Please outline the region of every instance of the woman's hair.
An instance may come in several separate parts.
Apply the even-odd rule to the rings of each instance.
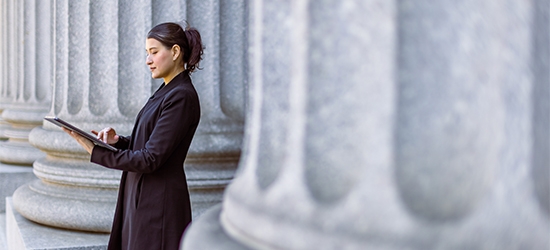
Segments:
[[[186,63],[187,65],[186,70],[190,73],[199,68],[199,63],[202,59],[203,51],[203,47],[200,34],[197,29],[190,27],[188,22],[184,30],[178,23],[166,22],[168,23],[162,23],[152,28],[148,33],[147,38],[152,38],[158,41],[165,46],[170,49],[176,44],[180,46],[183,56],[184,69]]]

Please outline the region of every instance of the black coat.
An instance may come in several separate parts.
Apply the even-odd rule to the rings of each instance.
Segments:
[[[148,101],[137,116],[132,135],[128,137],[121,137],[115,146],[121,150],[113,152],[98,146],[94,147],[91,157],[91,161],[109,168],[123,170],[116,209],[108,249],[130,249],[134,250],[145,249],[164,249],[171,250],[178,249],[180,239],[185,228],[191,221],[191,211],[189,195],[183,164],[200,118],[200,108],[198,96],[186,71],[177,76],[166,86],[162,85]]]

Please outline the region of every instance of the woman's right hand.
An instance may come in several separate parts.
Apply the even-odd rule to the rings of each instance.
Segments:
[[[108,144],[113,145],[119,140],[119,137],[114,129],[110,127],[106,128],[104,128],[104,129],[98,132],[94,130],[90,131],[98,137],[96,138]]]

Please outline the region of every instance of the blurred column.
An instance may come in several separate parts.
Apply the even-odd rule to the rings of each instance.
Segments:
[[[57,0],[55,4],[55,51],[52,64],[54,65],[54,92],[49,114],[58,116],[88,131],[109,126],[116,128],[119,134],[129,134],[136,114],[150,95],[150,77],[146,70],[143,55],[145,36],[150,26],[150,2],[144,1],[138,2],[132,1],[133,9],[119,12],[119,8],[130,6],[129,1],[79,1]],[[40,180],[22,186],[14,193],[13,203],[18,212],[27,218],[42,224],[71,229],[102,232],[110,232],[120,175],[119,171],[111,170],[89,162],[89,155],[71,138],[54,125],[44,122],[42,127],[35,128],[29,136],[32,144],[48,154],[33,163],[34,172]]]
[[[40,125],[44,116],[47,112],[51,99],[51,66],[49,62],[51,55],[51,10],[49,1],[24,0],[26,1],[14,1],[9,3],[11,27],[9,36],[10,40],[8,54],[8,60],[3,61],[9,65],[7,76],[3,76],[9,85],[2,87],[2,96],[4,100],[9,99],[10,94],[14,95],[12,101],[6,106],[2,113],[2,119],[10,124],[10,128],[4,129],[4,135],[8,138],[8,142],[0,143],[0,161],[5,163],[30,166],[34,160],[45,155],[28,143],[28,135],[32,128]]]
[[[10,43],[11,45],[10,33],[15,25],[10,19],[12,14],[11,9],[13,4],[11,0],[2,0],[0,3],[0,55],[2,59],[0,59],[0,114],[13,100],[13,85],[10,79],[10,72],[9,68],[10,62],[8,59],[10,54]],[[0,140],[6,140],[8,139],[4,134],[4,130],[10,127],[8,123],[2,119],[0,115]]]
[[[51,66],[48,62],[51,52],[51,10],[49,1],[21,1],[5,0],[1,2],[0,32],[0,114],[0,211],[4,211],[5,197],[10,196],[18,186],[35,179],[31,169],[32,162],[44,154],[29,144],[28,137],[30,130],[41,123],[51,99]]]
[[[548,147],[548,132],[535,131],[541,126],[548,115],[543,113],[549,100],[547,93],[537,93],[542,87],[548,91],[548,78],[535,69],[548,71],[548,42],[548,38],[549,20],[547,0],[526,2],[476,1],[471,0],[458,2],[402,1],[399,6],[399,101],[395,142],[395,176],[403,208],[414,221],[411,230],[405,234],[412,240],[417,240],[416,249],[549,249],[550,224],[548,210],[542,209],[540,197],[535,196],[535,187],[540,179],[547,188],[543,193],[548,197],[548,178],[530,175],[535,167],[548,173],[548,160],[538,162],[532,158],[544,159],[539,153]]]
[[[550,217],[550,119],[550,22],[550,1],[546,0],[537,0],[535,3],[535,15],[533,19],[533,28],[536,32],[533,33],[534,44],[533,53],[533,81],[534,81],[532,101],[533,106],[532,119],[533,133],[532,131],[533,140],[532,144],[533,150],[532,156],[533,158],[531,175],[534,180],[534,190],[540,206],[549,219]]]
[[[549,249],[550,222],[548,218],[548,83],[548,1],[525,2],[509,1],[403,1],[391,2],[379,0],[264,1],[257,0],[250,3],[250,107],[247,117],[245,145],[237,176],[227,189],[222,205],[208,211],[187,230],[181,249]]]

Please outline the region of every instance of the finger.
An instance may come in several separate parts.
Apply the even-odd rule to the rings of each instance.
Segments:
[[[92,133],[97,136],[99,132],[95,131],[96,130],[91,130]]]

